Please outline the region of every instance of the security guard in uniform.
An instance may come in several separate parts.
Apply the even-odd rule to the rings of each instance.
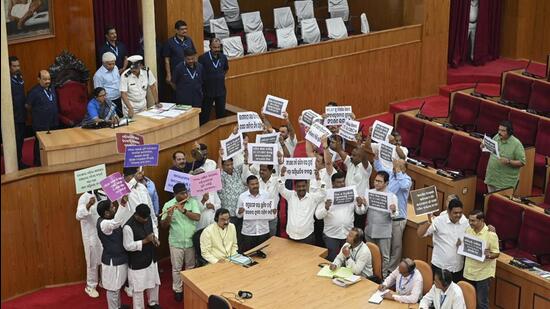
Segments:
[[[143,56],[135,55],[128,58],[130,68],[126,70],[122,73],[120,84],[121,97],[123,102],[123,115],[131,118],[136,113],[142,112],[147,109],[147,91],[150,87],[156,105],[159,105],[158,93],[156,79],[152,72],[146,67],[142,65]]]

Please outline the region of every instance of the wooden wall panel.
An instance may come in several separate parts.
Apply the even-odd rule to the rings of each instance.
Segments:
[[[83,0],[79,1],[53,1],[55,37],[51,38],[32,41],[8,45],[9,55],[16,55],[20,60],[22,67],[22,73],[26,80],[25,87],[27,91],[37,83],[37,74],[39,70],[48,68],[54,61],[56,56],[63,50],[68,50],[84,62],[86,66],[90,71],[90,80],[95,72],[95,48],[93,10],[92,0]]]
[[[1,299],[3,300],[50,285],[61,284],[85,280],[86,269],[79,222],[75,218],[78,196],[74,190],[74,171],[106,162],[108,174],[123,170],[119,155],[108,158],[53,167],[43,167],[2,176],[1,195],[1,272],[2,280]],[[195,141],[207,144],[212,158],[217,159],[219,140],[227,137],[235,124],[237,119],[233,116],[220,120],[216,120],[177,139],[161,144],[161,149],[158,167],[145,167],[145,174],[154,181],[160,198],[160,207],[172,197],[163,191],[167,170],[172,164],[171,154],[176,150],[184,150],[188,155]],[[160,258],[169,256],[167,237],[168,230],[161,229],[161,247],[158,252]]]
[[[177,20],[181,19],[187,22],[188,28],[188,34],[194,41],[196,50],[201,55],[203,51],[203,38],[204,40],[203,26],[202,0],[157,0],[155,3],[156,20],[160,20],[155,24],[164,23],[157,31],[158,40],[164,43],[167,38],[175,35],[174,25]]]
[[[250,56],[230,61],[230,69],[226,82],[228,90],[228,102],[242,108],[256,111],[260,110],[266,95],[271,94],[289,99],[288,111],[296,127],[298,117],[302,110],[312,108],[321,113],[327,101],[335,101],[341,104],[352,105],[357,116],[364,116],[388,111],[388,103],[399,99],[416,96],[421,84],[419,77],[421,53],[421,27],[417,25],[404,28],[394,29],[370,35],[357,36],[344,40],[327,42],[311,46],[279,51],[262,55]]]
[[[515,58],[525,58],[545,63],[546,57],[550,51],[550,18],[550,1],[544,0],[507,0],[503,2],[503,7],[501,25],[501,56]]]

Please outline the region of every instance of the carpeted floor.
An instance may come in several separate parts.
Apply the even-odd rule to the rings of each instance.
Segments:
[[[53,308],[57,309],[100,308],[107,308],[107,303],[105,290],[98,288],[100,297],[95,299],[90,298],[84,291],[85,282],[66,286],[42,289],[36,292],[2,303],[1,307],[4,309],[38,309]],[[167,309],[183,308],[183,303],[177,303],[174,299],[172,289],[171,265],[169,259],[165,259],[159,262],[161,285],[159,295],[159,301],[162,308]],[[125,292],[121,292],[123,304],[131,304],[131,299],[127,296]]]

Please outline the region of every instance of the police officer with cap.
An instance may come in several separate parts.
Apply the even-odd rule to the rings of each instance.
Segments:
[[[159,105],[158,93],[156,79],[155,77],[148,67],[143,66],[142,63],[143,57],[139,55],[128,56],[129,68],[122,73],[120,84],[121,97],[123,102],[123,115],[131,118],[136,113],[142,112],[147,109],[147,90],[150,88],[155,101],[155,105]]]

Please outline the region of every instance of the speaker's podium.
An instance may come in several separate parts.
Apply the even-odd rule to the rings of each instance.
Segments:
[[[47,132],[43,131],[37,133],[40,144],[42,166],[49,166],[63,164],[108,157],[117,154],[116,139],[116,133],[134,133],[142,135],[146,144],[159,144],[182,136],[199,127],[199,108],[192,108],[175,117],[167,117],[159,119],[138,115],[134,116],[133,121],[126,125],[122,125],[115,128],[89,129],[85,129],[78,127],[58,130]]]
[[[241,266],[227,261],[181,272],[184,284],[184,308],[207,309],[208,298],[211,294],[225,296],[230,302],[233,308],[316,308],[417,308],[417,305],[402,304],[391,300],[385,300],[379,305],[368,303],[369,299],[376,290],[378,285],[364,278],[359,282],[347,287],[341,287],[334,284],[327,278],[316,276],[320,269],[318,264],[328,262],[323,257],[328,253],[326,249],[276,237],[272,237],[264,243],[270,245],[261,250],[268,256],[264,258],[252,257],[258,264],[248,267]],[[253,298],[239,300],[236,296],[240,290],[252,292]]]

